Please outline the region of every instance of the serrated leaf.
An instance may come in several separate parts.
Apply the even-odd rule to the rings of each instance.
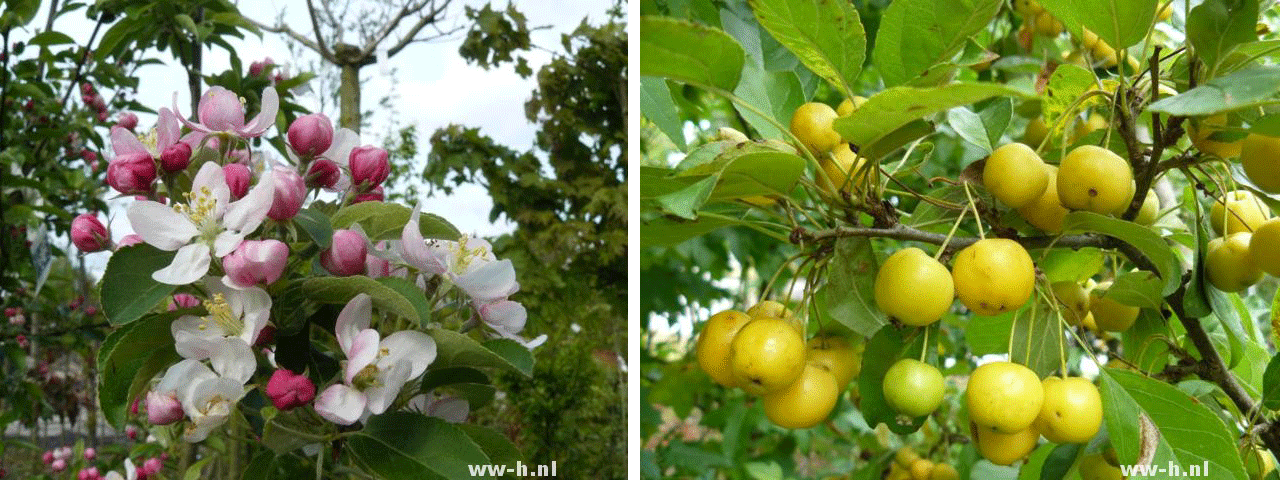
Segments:
[[[1000,96],[1027,97],[1027,93],[1004,85],[989,83],[970,83],[962,82],[936,87],[895,87],[884,90],[868,98],[866,102],[851,114],[833,121],[833,127],[846,141],[858,146],[871,144],[912,121],[959,106],[968,105],[988,98]]]
[[[326,249],[330,246],[333,233],[333,228],[327,215],[313,208],[304,208],[299,211],[292,220],[307,233],[320,249]]]
[[[810,70],[824,79],[846,98],[854,95],[853,84],[861,71],[865,57],[866,37],[856,6],[848,2],[812,0],[752,0],[750,4],[760,25],[789,50]]]
[[[1162,99],[1151,104],[1147,110],[1173,115],[1188,116],[1205,116],[1268,104],[1280,89],[1280,66],[1267,65],[1247,68],[1210,80],[1204,84],[1175,96]]]
[[[877,266],[875,257],[869,239],[858,237],[850,237],[837,240],[832,259],[827,267],[826,282],[816,293],[816,299],[820,309],[831,319],[847,327],[862,336],[869,337],[879,331],[887,322],[883,313],[874,306],[874,279]]]
[[[653,16],[641,16],[640,30],[646,33],[640,38],[640,57],[641,75],[667,78],[678,82],[730,91],[734,90],[738,83],[745,56],[743,49],[732,37],[720,30],[679,19]]]
[[[1266,408],[1273,410],[1280,409],[1280,354],[1276,354],[1269,362],[1264,373],[1262,399],[1262,405]]]
[[[789,140],[789,136],[787,130],[792,113],[806,100],[798,76],[793,71],[769,72],[755,62],[745,62],[743,75],[734,93],[738,97],[755,109],[750,108],[734,103],[734,107],[738,112],[759,134],[759,138],[768,139]],[[769,118],[759,115],[757,111],[768,113]]]
[[[1162,282],[1156,273],[1145,271],[1136,271],[1134,272],[1126,272],[1118,276],[1111,287],[1107,289],[1105,296],[1126,305],[1158,310],[1164,302],[1161,294]]]
[[[463,367],[502,368],[521,373],[527,377],[531,375],[533,366],[532,356],[527,349],[515,342],[507,339],[491,340],[482,345],[464,334],[441,328],[431,328],[427,332],[435,340],[437,347],[437,358],[432,368]]]
[[[177,253],[162,251],[147,244],[143,243],[121,248],[115,251],[108,262],[102,281],[101,294],[103,310],[112,325],[122,325],[138,319],[168,297],[176,287],[155,281],[152,277],[152,273],[170,264]]]
[[[876,35],[873,56],[876,66],[880,70],[886,86],[900,85],[914,78],[927,75],[934,66],[949,61],[964,48],[969,38],[986,27],[1004,2],[1000,0],[896,0],[884,12]]]
[[[1040,4],[1062,22],[1068,31],[1079,34],[1081,27],[1087,28],[1116,50],[1127,48],[1143,40],[1156,18],[1156,9],[1161,0],[1041,0]]]

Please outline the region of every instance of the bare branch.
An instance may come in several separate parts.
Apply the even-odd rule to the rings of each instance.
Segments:
[[[320,55],[333,63],[338,63],[336,58],[329,49],[326,43],[321,36],[321,30],[318,23],[315,8],[312,0],[307,0],[307,4],[308,12],[316,38],[315,44],[319,46],[318,48],[311,48],[322,54]],[[337,38],[341,38],[340,30],[337,34]]]
[[[318,43],[282,24],[274,26],[264,24],[248,17],[244,17],[246,21],[258,28],[265,31],[284,34],[311,50],[315,51],[327,60],[333,61],[332,56],[326,47],[322,43]]]
[[[448,5],[446,1],[444,4],[433,8],[431,11],[421,17],[417,23],[401,38],[397,44],[388,50],[387,55],[392,57],[413,41],[418,34],[426,25],[435,23]],[[447,35],[451,33],[456,32],[458,27],[442,34]]]

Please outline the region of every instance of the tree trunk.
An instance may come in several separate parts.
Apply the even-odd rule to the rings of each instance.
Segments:
[[[341,83],[339,88],[340,102],[340,116],[339,120],[340,126],[359,132],[361,120],[360,99],[359,65],[354,63],[346,63],[339,65],[341,72]]]

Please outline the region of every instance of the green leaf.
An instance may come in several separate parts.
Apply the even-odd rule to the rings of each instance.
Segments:
[[[642,222],[641,229],[641,241],[644,246],[675,246],[693,238],[727,226],[745,225],[746,221],[720,217],[711,217],[703,215],[695,221],[685,221],[665,216]]]
[[[1068,109],[1081,97],[1092,88],[1096,86],[1096,80],[1093,72],[1072,64],[1064,64],[1055,69],[1046,86],[1045,94],[1041,97],[1041,115],[1045,123],[1051,130],[1049,134],[1051,139],[1057,139],[1061,131],[1053,128],[1062,116],[1069,114]],[[1078,107],[1082,107],[1092,103],[1098,103],[1098,100],[1088,100]],[[1070,122],[1063,122],[1062,127],[1068,127]]]
[[[47,46],[63,44],[70,44],[75,43],[74,39],[64,33],[52,30],[37,34],[27,41],[27,45],[32,45]]]
[[[1159,310],[1164,301],[1161,294],[1162,282],[1159,276],[1152,272],[1140,270],[1141,271],[1127,272],[1123,273],[1116,278],[1112,286],[1106,291],[1105,296],[1123,304],[1145,308]]]
[[[846,98],[854,95],[853,85],[861,70],[865,58],[866,36],[857,10],[851,2],[812,0],[752,0],[750,4],[760,25],[789,50],[810,70],[824,79]]]
[[[406,279],[397,277],[383,277],[375,280],[379,283],[397,292],[412,305],[417,314],[417,318],[424,320],[431,318],[431,306],[428,302],[422,289],[418,287],[416,283]]]
[[[121,248],[114,252],[108,263],[102,280],[101,293],[103,310],[112,325],[122,325],[138,319],[168,297],[176,287],[155,281],[152,277],[152,273],[170,264],[176,253],[162,251],[148,244],[142,243]]]
[[[1276,92],[1280,91],[1280,66],[1268,65],[1247,68],[1210,80],[1204,84],[1175,96],[1162,99],[1151,104],[1148,109],[1155,112],[1184,116],[1205,116],[1258,106],[1272,102]]]
[[[1162,296],[1171,293],[1181,284],[1182,269],[1180,261],[1166,240],[1151,229],[1116,218],[1085,211],[1076,211],[1067,214],[1063,222],[1063,231],[1072,233],[1091,232],[1107,235],[1129,244],[1144,254],[1158,270],[1158,273],[1163,281]]]
[[[1069,32],[1078,33],[1081,27],[1087,28],[1116,50],[1127,48],[1143,40],[1156,18],[1156,9],[1161,0],[1041,0],[1041,5],[1056,17],[1062,21]]]
[[[1169,345],[1159,337],[1173,338],[1158,310],[1143,309],[1134,324],[1129,330],[1125,331],[1121,339],[1126,354],[1125,358],[1135,364],[1140,370],[1148,372],[1158,372],[1169,364]]]
[[[421,391],[426,392],[438,387],[462,383],[479,384],[490,384],[489,377],[481,371],[468,367],[446,367],[442,368],[433,366],[423,375],[421,383]]]
[[[887,323],[883,313],[874,306],[874,279],[877,268],[876,260],[869,240],[861,237],[848,237],[837,240],[834,252],[826,272],[826,282],[815,294],[820,310],[832,319],[865,337],[870,337],[878,331]]]
[[[187,31],[198,39],[203,39],[203,36],[193,20],[189,15],[180,13],[174,16],[174,20]]]
[[[464,479],[474,478],[468,469],[467,465],[485,465],[491,463],[490,459],[476,442],[463,430],[440,419],[409,412],[393,412],[371,417],[362,430],[348,439],[350,451],[367,470],[380,478],[414,480],[425,478]]]
[[[979,115],[966,107],[959,107],[947,111],[947,122],[960,137],[979,148],[986,154],[990,154],[995,148]]]
[[[1199,465],[1207,461],[1215,478],[1247,479],[1241,459],[1235,448],[1235,437],[1219,417],[1205,405],[1195,400],[1172,385],[1131,372],[1107,368],[1108,375],[1122,386],[1158,427],[1181,465]]]
[[[1079,444],[1061,444],[1053,448],[1046,458],[1041,469],[1039,479],[1042,480],[1058,480],[1065,478],[1076,459],[1083,446]]]
[[[718,169],[719,181],[710,196],[710,201],[723,201],[761,195],[787,195],[794,187],[800,176],[804,174],[806,160],[792,153],[773,151],[746,151],[739,148],[727,150],[718,161],[684,172],[690,174],[708,169]],[[747,152],[739,154],[738,150]]]
[[[1206,287],[1206,295],[1214,315],[1204,318],[1208,322],[1215,320],[1222,325],[1229,349],[1227,360],[1228,367],[1234,367],[1241,361],[1244,350],[1244,346],[1248,341],[1248,337],[1243,327],[1244,321],[1252,321],[1247,315],[1242,317],[1232,304],[1230,297],[1225,293],[1215,288]]]
[[[149,315],[137,321],[122,326],[108,335],[99,354],[101,375],[98,396],[105,419],[117,429],[122,428],[127,418],[127,410],[132,401],[131,392],[136,382],[144,382],[172,364],[153,359],[161,359],[168,355],[170,359],[177,356],[173,346],[173,339],[170,330],[171,323],[185,312],[177,311],[163,314]],[[132,397],[136,397],[140,391],[133,391]]]
[[[684,137],[682,121],[667,84],[664,79],[653,77],[641,77],[640,100],[643,116],[653,122],[673,143],[681,151],[685,151],[689,148]]]
[[[1098,376],[1099,388],[1103,404],[1103,417],[1106,429],[1109,435],[1111,444],[1116,452],[1117,458],[1121,464],[1134,465],[1139,457],[1141,445],[1140,422],[1136,421],[1139,417],[1141,410],[1134,398],[1109,374],[1113,369],[1106,369]]]
[[[439,328],[431,328],[427,332],[435,340],[437,347],[437,357],[432,368],[463,367],[496,368],[508,369],[530,377],[532,372],[533,360],[527,349],[511,340],[502,339],[487,342],[483,345],[463,334],[450,330]],[[516,351],[515,347],[519,347],[524,353]]]
[[[344,305],[360,293],[367,293],[372,299],[374,306],[386,313],[394,314],[406,319],[412,320],[424,325],[429,318],[419,317],[419,311],[411,301],[395,289],[367,276],[350,276],[348,277],[315,277],[306,279],[301,282],[303,292],[309,297],[317,302]]]
[[[277,455],[284,455],[306,445],[323,442],[327,439],[326,425],[310,421],[315,416],[302,414],[300,408],[289,411],[279,412],[263,426],[262,444]]]
[[[1104,257],[1101,249],[1090,247],[1077,250],[1065,249],[1052,249],[1044,255],[1043,259],[1037,261],[1037,267],[1043,272],[1050,283],[1065,281],[1078,282],[1083,282],[1102,270],[1104,263]],[[1040,258],[1038,253],[1033,253],[1033,258]]]
[[[1063,361],[1060,348],[1063,337],[1063,328],[1058,316],[1051,306],[1040,302],[1030,302],[1013,316],[1012,345],[1013,349],[1009,353],[1010,361],[1022,364],[1034,371],[1041,377],[1046,377],[1053,372],[1059,370]]]
[[[833,123],[833,128],[842,135],[843,139],[856,145],[868,145],[915,120],[959,106],[966,105],[988,98],[997,96],[1026,97],[1027,93],[1003,85],[991,83],[955,83],[949,85],[925,88],[909,87],[895,87],[884,90],[872,96],[849,116],[837,118]]]
[[[327,249],[331,243],[333,232],[333,228],[330,224],[330,219],[322,212],[313,208],[305,208],[300,210],[292,220],[307,233],[317,245],[320,249]],[[377,203],[375,202],[364,202],[367,203]]]
[[[914,78],[925,75],[936,65],[949,61],[964,48],[969,38],[986,27],[1004,2],[1000,0],[899,0],[890,4],[883,14],[875,39],[873,58],[882,75],[886,86],[900,85]]]
[[[333,228],[338,229],[349,228],[352,224],[359,223],[371,241],[388,240],[399,240],[404,226],[408,221],[413,210],[400,204],[380,202],[363,202],[344,207],[334,214],[331,220]],[[456,241],[461,237],[461,233],[445,219],[437,215],[421,212],[419,218],[420,230],[424,238]]]
[[[641,16],[640,30],[646,33],[640,38],[640,57],[641,75],[661,77],[693,85],[731,91],[737,86],[745,57],[742,47],[731,37],[721,30],[674,18],[650,16]]]
[[[1280,409],[1280,354],[1276,354],[1268,363],[1264,374],[1263,380],[1262,405],[1266,408],[1273,410]]]
[[[482,449],[493,465],[503,465],[514,466],[517,461],[522,461],[523,457],[518,448],[504,435],[490,428],[478,425],[464,423],[455,425]],[[510,470],[506,476],[513,478],[516,472]]]
[[[898,328],[891,325],[885,325],[868,340],[863,356],[862,368],[858,378],[859,392],[862,396],[860,410],[867,424],[874,427],[881,423],[886,424],[891,431],[900,434],[907,434],[917,431],[929,416],[919,417],[902,422],[907,419],[890,408],[885,401],[882,384],[887,371],[898,358],[917,358],[923,345],[923,329],[910,329],[918,333],[910,342],[906,342]],[[936,338],[936,325],[931,327],[934,331],[929,335]]]
[[[745,102],[758,110],[769,114],[769,118],[762,117],[754,111],[735,102],[734,106],[742,116],[759,134],[759,138],[786,140],[790,138],[786,130],[792,113],[806,100],[799,79],[793,71],[769,72],[753,61],[745,63],[743,75],[734,93]]]
[[[693,220],[697,219],[697,211],[708,201],[719,179],[718,175],[708,176],[697,181],[680,190],[660,196],[655,199],[659,206],[665,211],[685,219]]]
[[[1257,40],[1256,27],[1258,20],[1258,5],[1256,0],[1206,0],[1202,3],[1191,9],[1187,16],[1186,23],[1187,38],[1200,58],[1211,72],[1216,71],[1216,66],[1235,46]]]

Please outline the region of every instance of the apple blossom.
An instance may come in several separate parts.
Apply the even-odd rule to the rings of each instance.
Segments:
[[[230,201],[230,190],[222,169],[212,162],[204,164],[196,175],[191,192],[186,195],[189,202],[171,207],[152,201],[138,201],[129,206],[128,217],[135,231],[149,244],[162,250],[178,252],[170,264],[152,274],[152,278],[159,282],[174,285],[189,284],[204,276],[208,271],[212,256],[220,258],[232,252],[247,235],[258,228],[270,208],[274,186],[271,171],[265,172],[258,184],[240,200]]]
[[[131,439],[136,441],[139,433],[138,429],[133,425],[127,425],[125,429],[125,433],[127,438]]]
[[[260,137],[274,122],[279,105],[279,98],[274,88],[268,87],[263,90],[261,97],[261,111],[246,124],[245,119],[244,101],[234,93],[220,86],[213,86],[202,95],[198,104],[197,115],[200,123],[192,123],[179,114],[179,120],[191,130],[207,133],[226,133],[245,138]],[[180,112],[177,106],[177,92],[173,97],[173,111]]]
[[[333,141],[334,131],[330,119],[322,113],[316,113],[298,117],[289,127],[287,134],[290,147],[300,156],[309,157],[321,154],[330,148]]]
[[[356,195],[352,200],[352,204],[367,202],[372,201],[380,202],[384,200],[384,190],[382,186],[378,185],[363,193]]]
[[[166,148],[162,151],[160,156],[162,168],[167,172],[177,172],[186,169],[189,164],[192,153],[192,148],[188,143],[178,142]]]
[[[189,149],[203,141],[205,134],[201,132],[193,132],[183,136],[181,132],[181,123],[175,114],[167,108],[161,108],[158,112],[158,118],[155,127],[143,135],[135,135],[129,130],[122,128],[111,128],[111,138],[113,151],[117,157],[132,155],[145,155],[154,160],[160,160],[164,164],[164,154],[176,145],[186,144]],[[175,171],[168,168],[164,167],[168,171]]]
[[[173,311],[179,308],[189,308],[199,306],[201,303],[199,299],[193,295],[184,293],[173,294],[168,305],[168,311]]]
[[[387,151],[381,148],[369,145],[354,148],[350,153],[348,165],[351,173],[351,182],[361,191],[369,190],[385,181],[390,173],[390,169]]]
[[[110,234],[107,229],[94,214],[84,213],[74,218],[71,224],[70,235],[73,244],[83,252],[90,253],[106,250],[110,247]]]
[[[119,473],[115,471],[108,472],[104,478],[107,480],[137,480],[138,474],[136,467],[130,459],[126,457],[124,461],[125,473],[123,476]]]
[[[288,246],[279,240],[268,239],[266,240],[245,240],[232,252],[223,258],[223,267],[226,273],[222,280],[226,285],[240,289],[247,288],[260,284],[269,285],[279,279],[284,270],[288,257]]]
[[[155,164],[151,156],[144,152],[136,152],[115,157],[108,165],[107,169],[106,182],[112,187],[123,194],[133,194],[146,193],[151,190],[151,184],[157,176]]]
[[[382,339],[379,332],[369,327],[372,311],[372,301],[369,295],[362,293],[355,296],[341,311],[335,323],[335,334],[340,348],[348,359],[343,367],[342,382],[329,386],[316,398],[315,409],[325,419],[338,424],[349,425],[367,416],[383,413],[395,399],[405,383],[421,375],[436,356],[436,343],[431,337],[421,332],[409,330],[396,332]]]
[[[349,276],[362,274],[365,270],[365,257],[367,253],[367,243],[364,235],[357,231],[346,229],[339,229],[333,233],[330,247],[321,253],[320,262],[325,269],[336,276]]]
[[[251,181],[251,173],[249,169],[246,165],[239,163],[230,163],[221,167],[229,189],[231,201],[238,200],[247,194]]]
[[[42,461],[47,465],[51,464],[54,459],[54,450],[46,450],[42,455]]]
[[[88,461],[93,461],[96,457],[96,449],[93,447],[86,447],[82,454],[84,459]]]
[[[275,65],[271,57],[266,57],[262,60],[253,62],[249,65],[248,74],[251,76],[258,76],[262,74],[267,66]]]
[[[449,395],[439,395],[432,392],[415,396],[407,402],[406,408],[419,412],[425,415],[440,418],[450,423],[464,423],[469,414],[469,404],[466,399]]]
[[[147,417],[149,422],[154,425],[166,425],[174,423],[181,420],[184,416],[182,405],[175,391],[171,390],[162,393],[155,391],[147,392],[146,403]]]
[[[129,234],[122,237],[120,241],[116,243],[116,248],[117,250],[121,248],[141,243],[145,243],[141,236],[136,234]]]
[[[285,221],[294,217],[301,208],[307,192],[306,186],[301,176],[293,168],[279,167],[273,168],[275,180],[274,200],[267,216],[278,221]]]
[[[424,241],[419,226],[420,205],[415,207],[403,230],[401,243],[402,257],[407,263],[428,273],[442,275],[476,301],[486,302],[505,298],[518,291],[514,268],[509,259],[498,260],[493,254],[490,244],[484,239],[464,237],[458,241],[438,240]]]
[[[60,472],[64,471],[67,467],[67,463],[65,459],[58,458],[53,461],[51,465],[52,471],[56,472]]]
[[[236,289],[226,285],[217,277],[205,277],[205,287],[212,299],[203,302],[208,314],[204,316],[185,315],[172,322],[171,331],[175,341],[175,349],[183,358],[199,360],[210,358],[226,343],[236,343],[247,347],[252,344],[266,324],[270,315],[271,297],[262,289],[255,287]]]
[[[138,118],[136,114],[129,112],[120,113],[116,126],[130,130],[134,130],[138,123]]]
[[[309,165],[305,180],[308,187],[317,188],[334,188],[337,184],[341,177],[341,172],[337,164],[333,161],[326,158],[318,158]]]
[[[163,395],[172,394],[181,401],[183,412],[190,421],[183,430],[183,438],[190,443],[205,440],[211,430],[223,424],[246,391],[244,385],[252,376],[256,366],[252,351],[243,341],[220,342],[209,358],[212,370],[201,361],[188,358],[170,367],[153,392]]]
[[[149,476],[154,475],[160,472],[163,467],[163,463],[159,457],[153,457],[146,460],[144,464],[143,468],[147,470]]]
[[[311,403],[315,396],[315,386],[307,376],[295,373],[287,369],[281,368],[274,372],[266,387],[266,394],[276,408],[282,411],[288,410]]]

